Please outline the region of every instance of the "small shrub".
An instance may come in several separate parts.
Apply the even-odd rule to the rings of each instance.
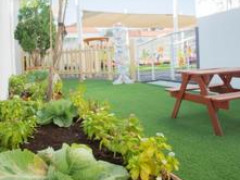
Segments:
[[[17,95],[21,96],[22,92],[24,92],[25,88],[25,83],[27,82],[26,77],[26,75],[20,75],[16,76],[11,76],[9,82],[9,89],[10,97],[14,97],[12,96]]]
[[[29,101],[24,101],[19,98],[13,98],[13,99],[0,102],[0,146],[4,149],[11,149],[18,148],[20,144],[21,144],[27,141],[28,137],[31,137],[35,129],[36,125],[36,116],[35,116],[38,109],[39,105],[37,102]]]
[[[133,180],[136,180],[140,178],[142,180],[148,180],[153,176],[157,177],[161,174],[164,179],[168,179],[169,177],[169,173],[175,170],[178,170],[179,163],[177,159],[174,157],[175,155],[171,150],[171,146],[168,145],[165,138],[162,136],[155,136],[157,137],[143,138],[139,141],[138,142],[138,146],[136,146],[137,148],[133,150],[131,149],[128,150],[132,152],[131,153],[128,158],[128,163],[127,168],[129,169],[131,176]]]
[[[0,141],[1,147],[3,147],[5,149],[14,149],[19,148],[19,145],[22,144],[27,141],[28,138],[31,137],[35,130],[36,124],[36,117],[32,116],[23,121],[11,121],[1,122],[0,125]]]
[[[29,71],[27,74],[27,82],[31,83],[36,82],[40,82],[45,80],[48,79],[49,73],[47,70],[32,70],[34,71]]]
[[[39,107],[39,103],[38,102],[30,101],[23,101],[22,99],[15,97],[15,98],[8,100],[4,101],[0,101],[0,121],[4,122],[5,121],[15,122],[18,121],[23,121],[29,117],[35,116],[37,112]]]
[[[10,78],[9,85],[10,98],[13,98],[15,94],[21,97],[25,100],[45,101],[47,99],[48,81],[48,76],[49,74],[47,70],[33,70],[35,71],[30,71],[22,75],[14,75]]]
[[[85,118],[82,125],[84,130],[85,134],[87,134],[90,139],[94,139],[98,140],[107,139],[114,135],[115,129],[117,128],[116,123],[117,119],[116,118],[113,114],[109,114],[108,112],[104,111],[100,111],[98,112],[89,112],[89,114],[85,116]]]

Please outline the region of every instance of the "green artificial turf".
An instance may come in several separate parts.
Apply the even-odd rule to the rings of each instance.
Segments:
[[[86,96],[92,99],[109,101],[112,106],[112,111],[116,113],[119,117],[125,117],[132,113],[137,115],[145,129],[145,134],[149,136],[153,135],[157,132],[163,132],[167,138],[180,162],[180,170],[175,173],[185,180],[240,180],[240,101],[232,101],[230,110],[226,111],[220,110],[219,115],[220,121],[222,125],[224,133],[224,137],[218,137],[214,136],[206,107],[202,105],[195,104],[190,102],[183,102],[177,119],[171,119],[170,117],[175,100],[169,96],[163,87],[138,83],[130,85],[112,85],[111,81],[95,80],[88,80],[83,83],[86,87]],[[78,80],[65,80],[64,83],[65,92],[76,87],[80,84]]]

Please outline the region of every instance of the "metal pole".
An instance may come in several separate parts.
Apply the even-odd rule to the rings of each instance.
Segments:
[[[154,49],[153,44],[152,42],[151,49],[151,66],[152,72],[151,70],[152,74],[152,80],[155,80],[155,70],[154,57]]]
[[[174,80],[175,78],[175,68],[177,60],[177,48],[175,44],[176,38],[177,38],[178,26],[178,0],[173,0],[173,33],[171,37],[171,49],[172,53],[170,54],[172,54],[171,67],[171,79]]]
[[[78,43],[81,49],[82,48],[83,48],[84,45],[83,40],[83,26],[82,22],[83,14],[83,0],[82,1],[81,3],[80,0],[76,0],[75,3],[76,1],[77,13],[77,21],[78,37]]]

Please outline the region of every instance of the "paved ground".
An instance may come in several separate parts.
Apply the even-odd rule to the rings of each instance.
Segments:
[[[158,80],[160,81],[149,82],[149,84],[157,85],[165,87],[179,87],[180,85],[180,83],[178,82],[174,82],[170,81]]]
[[[150,71],[140,71],[140,81],[143,82],[153,81],[154,80],[154,81],[157,80],[170,80],[171,74],[171,72],[169,71],[155,71],[154,76],[154,78],[152,76],[152,72]],[[175,78],[176,81],[180,81],[181,79],[180,74],[176,73]]]

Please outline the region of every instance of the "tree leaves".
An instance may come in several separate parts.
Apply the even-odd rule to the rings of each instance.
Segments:
[[[34,52],[38,52],[42,57],[50,47],[50,31],[49,33],[50,25],[50,11],[49,6],[47,3],[47,1],[43,0],[37,1],[35,0],[30,3],[29,2],[24,2],[19,12],[19,22],[16,28],[15,33],[15,39],[19,41],[20,44],[24,51],[28,52],[31,54]],[[53,37],[54,35],[56,30],[54,24],[52,24],[53,30]]]

